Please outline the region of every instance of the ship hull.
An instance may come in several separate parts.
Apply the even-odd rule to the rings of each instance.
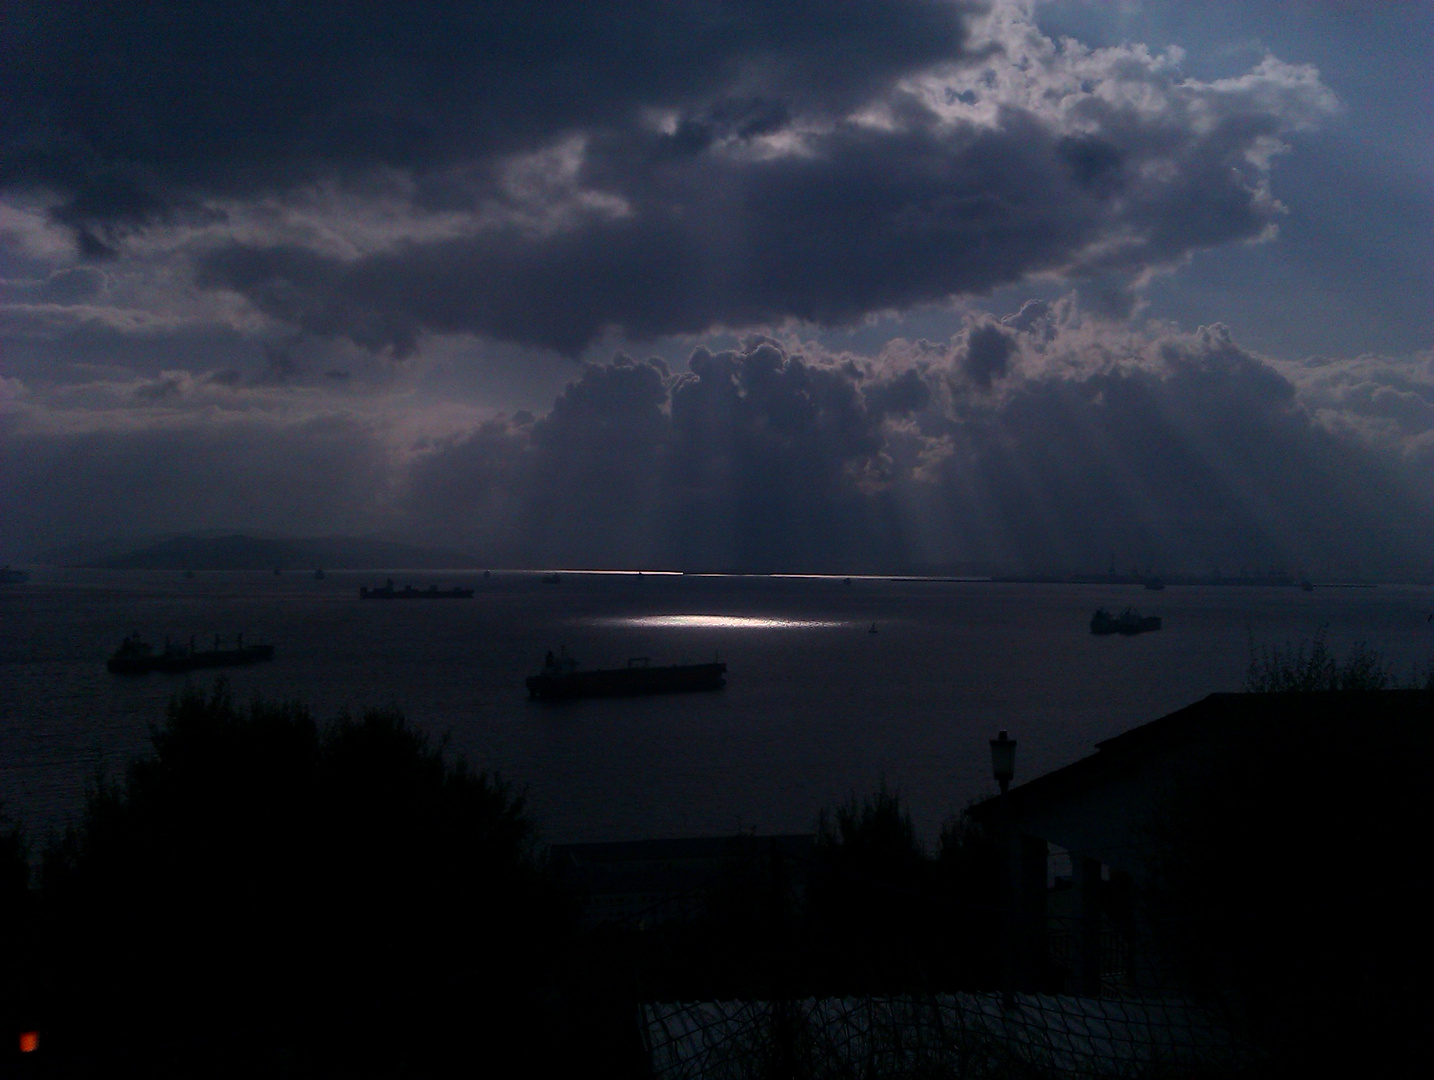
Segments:
[[[662,667],[637,667],[558,674],[540,674],[528,677],[526,682],[530,697],[536,700],[561,700],[589,697],[611,697],[703,691],[721,689],[725,684],[726,663],[720,662]]]
[[[156,671],[166,673],[181,673],[199,669],[244,666],[272,659],[275,646],[265,644],[233,649],[175,653],[146,656],[112,656],[107,663],[107,669],[114,674],[136,675]]]
[[[1090,627],[1091,633],[1098,636],[1117,634],[1124,636],[1129,636],[1160,630],[1162,626],[1162,618],[1155,616],[1128,618],[1123,616],[1118,618],[1093,618]]]

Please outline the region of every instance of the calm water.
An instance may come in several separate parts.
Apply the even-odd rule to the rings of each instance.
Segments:
[[[906,795],[928,837],[946,814],[990,790],[986,741],[1001,726],[1019,740],[1018,782],[1090,752],[1093,742],[1243,681],[1250,634],[1259,645],[1307,641],[1323,623],[1336,649],[1361,640],[1382,650],[1404,675],[1422,670],[1434,653],[1433,591],[1420,587],[1314,590],[1173,586],[1156,595],[1138,588],[859,580],[565,575],[558,586],[524,575],[393,573],[399,583],[472,585],[473,601],[373,603],[357,600],[357,585],[379,583],[385,574],[331,574],[324,582],[298,576],[54,572],[0,590],[0,800],[40,836],[78,807],[85,783],[100,767],[115,771],[147,746],[148,731],[184,677],[117,678],[106,673],[103,660],[126,634],[137,629],[153,640],[236,633],[277,644],[275,662],[228,673],[237,696],[302,697],[320,716],[392,703],[473,761],[525,786],[546,837],[554,841],[809,829],[819,808],[885,781]],[[522,680],[560,645],[588,666],[611,666],[645,655],[655,664],[721,658],[729,664],[729,687],[718,693],[542,705],[528,702]],[[1165,617],[1164,630],[1132,639],[1092,637],[1085,626],[1094,607],[1133,605]]]

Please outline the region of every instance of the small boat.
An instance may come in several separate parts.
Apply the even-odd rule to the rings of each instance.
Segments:
[[[312,575],[315,580],[324,580],[326,576],[325,571],[321,568],[316,568]]]
[[[387,579],[385,586],[372,588],[360,587],[359,592],[360,599],[369,600],[428,599],[468,599],[473,597],[475,590],[456,587],[440,591],[436,585],[431,585],[426,589],[416,589],[411,585],[407,585],[402,589],[395,589],[392,579]]]
[[[578,661],[565,656],[555,656],[550,650],[540,672],[527,678],[526,684],[531,700],[559,700],[587,697],[631,696],[721,689],[725,684],[726,663],[719,661],[709,663],[653,667],[646,657],[631,658],[626,667],[606,670],[578,671]]]
[[[202,668],[242,666],[272,659],[274,652],[273,644],[258,644],[244,645],[242,634],[238,635],[235,648],[221,648],[221,638],[215,636],[213,649],[201,650],[196,647],[192,637],[189,646],[175,646],[166,641],[164,649],[158,652],[136,634],[125,638],[121,645],[107,660],[107,669],[113,674],[142,674],[152,671],[170,673],[185,672]]]
[[[27,570],[12,569],[8,565],[0,568],[0,584],[23,584],[29,580],[30,574]]]
[[[868,633],[873,635],[878,633],[878,629],[877,625],[874,621],[869,628]]]
[[[555,585],[561,583],[561,578],[560,574],[555,572],[543,575],[540,579],[542,583]]]
[[[1144,587],[1150,591],[1164,591],[1165,585],[1162,579],[1158,577],[1149,577],[1144,580]]]
[[[1101,608],[1096,611],[1090,620],[1090,633],[1097,635],[1119,634],[1129,636],[1162,629],[1162,619],[1157,616],[1142,616],[1133,608],[1126,608],[1117,616],[1112,616],[1108,610]]]

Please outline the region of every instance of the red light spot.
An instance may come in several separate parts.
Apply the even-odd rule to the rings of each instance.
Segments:
[[[36,1051],[39,1045],[39,1035],[37,1031],[29,1031],[19,1034],[19,1050],[23,1053],[30,1053]]]

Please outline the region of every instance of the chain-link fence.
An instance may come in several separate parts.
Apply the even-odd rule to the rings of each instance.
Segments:
[[[1149,1077],[1238,1076],[1257,1064],[1257,1055],[1213,1009],[1183,998],[1080,997],[1072,995],[1015,993],[1008,1005],[999,992],[763,1001],[656,1003],[642,1005],[639,1020],[653,1075],[664,1080],[744,1080],[771,1077],[841,1080],[861,1078]]]
[[[1071,884],[1058,875],[1070,853],[1053,853],[1049,908],[1041,913],[956,901],[949,896],[865,878],[850,868],[819,868],[823,855],[813,847],[802,857],[751,838],[702,885],[657,897],[588,932],[607,944],[606,962],[626,966],[623,993],[635,1000],[645,1073],[659,1080],[777,1078],[784,1080],[902,1080],[906,1078],[1251,1077],[1280,1073],[1279,1053],[1255,1028],[1237,987],[1194,987],[1158,951],[1191,931],[1166,920],[1140,917],[1131,907],[1127,884],[1106,882],[1112,902],[1098,913],[1064,914],[1061,895]],[[820,872],[837,892],[864,891],[876,914],[859,924],[816,918],[809,889]]]

